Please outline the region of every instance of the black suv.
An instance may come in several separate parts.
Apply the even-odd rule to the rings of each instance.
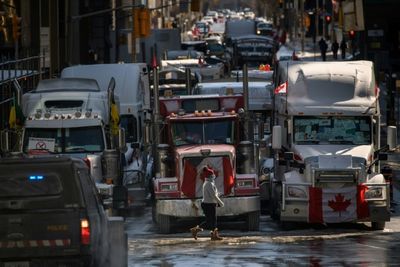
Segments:
[[[106,266],[110,265],[108,233],[108,219],[98,195],[96,187],[89,174],[88,168],[82,160],[65,157],[42,157],[40,158],[12,158],[0,159],[0,266],[22,266]]]

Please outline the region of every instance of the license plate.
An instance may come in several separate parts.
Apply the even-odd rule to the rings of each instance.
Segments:
[[[4,267],[29,267],[29,262],[27,261],[20,261],[16,262],[5,262]]]

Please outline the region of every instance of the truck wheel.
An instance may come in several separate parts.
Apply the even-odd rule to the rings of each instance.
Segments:
[[[260,212],[258,211],[254,211],[256,212],[251,212],[247,214],[246,223],[247,223],[247,227],[248,231],[257,231],[259,230],[260,216]]]
[[[375,230],[383,230],[385,227],[385,221],[381,221],[379,222],[371,222],[372,229]]]
[[[158,215],[158,220],[157,225],[158,223],[159,232],[163,234],[167,234],[171,232],[171,217],[166,215]]]

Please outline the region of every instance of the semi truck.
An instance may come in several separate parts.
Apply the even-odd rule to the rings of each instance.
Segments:
[[[243,95],[200,95],[170,96],[162,97],[158,96],[158,84],[154,83],[154,89],[153,131],[154,149],[154,175],[153,182],[154,194],[153,219],[161,233],[169,233],[179,220],[199,219],[204,215],[201,209],[202,188],[203,178],[201,172],[204,166],[208,166],[216,171],[216,184],[219,192],[223,194],[222,198],[225,204],[224,208],[219,208],[217,212],[221,218],[231,217],[245,219],[246,230],[259,230],[260,208],[259,191],[257,171],[257,163],[254,159],[258,157],[248,134],[248,126],[245,114]],[[156,80],[158,76],[158,68],[154,69]]]
[[[295,222],[314,223],[370,222],[373,229],[384,229],[386,221],[390,220],[389,186],[380,172],[379,161],[385,158],[385,146],[381,147],[380,138],[381,127],[380,122],[379,91],[375,80],[373,63],[369,61],[335,62],[317,62],[281,61],[279,67],[275,82],[277,86],[274,110],[275,115],[272,136],[272,147],[275,152],[274,161],[275,171],[272,186],[271,214],[272,218],[279,220],[286,226],[291,225]]]
[[[151,168],[147,165],[151,164],[151,160],[149,147],[150,141],[146,140],[144,131],[145,125],[150,123],[150,101],[149,72],[145,63],[130,63],[126,64],[99,64],[70,66],[62,70],[61,78],[84,78],[96,80],[102,92],[106,92],[111,78],[115,79],[115,88],[114,93],[119,99],[120,109],[119,111],[121,127],[125,129],[125,136],[127,147],[124,156],[123,180],[128,190],[128,201],[130,207],[143,207],[149,200],[149,183],[151,179],[149,171]]]
[[[40,81],[36,89],[22,95],[22,111],[26,118],[23,128],[19,150],[24,153],[33,155],[44,154],[65,155],[82,158],[88,165],[92,176],[104,200],[105,206],[111,211],[117,211],[126,207],[127,203],[122,182],[120,169],[120,151],[124,151],[125,147],[124,131],[119,127],[118,118],[118,98],[113,95],[114,83],[111,79],[108,91],[101,91],[96,81],[89,79],[67,78],[63,79],[50,79]]]

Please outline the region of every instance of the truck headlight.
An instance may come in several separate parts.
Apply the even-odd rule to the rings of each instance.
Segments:
[[[160,186],[160,191],[176,191],[178,190],[178,186],[177,183],[161,183]]]
[[[237,186],[237,187],[252,188],[254,187],[253,182],[253,180],[239,180],[236,182]]]
[[[288,186],[287,189],[287,193],[288,197],[295,198],[307,198],[307,194],[306,191],[301,188],[293,186]]]
[[[369,187],[367,191],[365,193],[365,198],[368,199],[382,199],[383,197],[383,191],[382,187]]]

